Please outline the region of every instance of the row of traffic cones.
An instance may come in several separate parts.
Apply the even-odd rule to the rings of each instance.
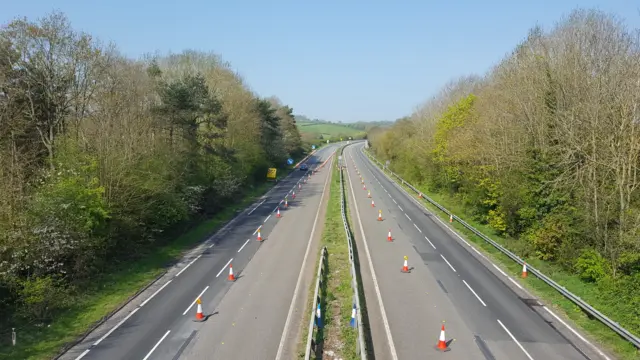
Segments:
[[[281,218],[280,207],[279,205],[276,210],[276,216],[277,218]],[[287,208],[289,207],[288,198],[288,196],[286,196],[284,200],[284,207]],[[298,184],[297,182],[298,188],[298,190],[301,190],[302,185],[299,180]],[[295,191],[293,191],[292,194],[292,199],[295,199],[296,195]],[[307,178],[306,175],[303,179],[303,181],[306,185]],[[307,176],[310,178],[310,175]]]
[[[435,344],[435,349],[442,352],[446,352],[451,351],[447,343],[445,333],[445,326],[443,321],[441,328],[439,339],[436,345]],[[408,256],[404,256],[403,260],[404,260],[401,270],[402,273],[410,273],[411,269],[408,264]],[[370,190],[367,190],[364,180],[358,169],[354,163],[354,167],[361,179],[361,183],[363,184],[363,190],[367,191],[367,197],[372,198]],[[356,309],[354,304],[352,311],[351,325],[354,326]],[[392,243],[393,239],[391,229],[388,230],[387,241]],[[382,221],[382,210],[378,210],[378,216],[377,221]],[[371,206],[375,208],[375,203],[373,199],[371,201]],[[420,194],[421,199],[423,194]]]
[[[262,241],[263,239],[260,231],[261,227],[259,227],[257,231],[257,241]],[[307,179],[311,179],[311,173],[310,173],[305,176],[304,175],[302,181],[305,185],[307,183]],[[276,209],[276,215],[277,219],[282,217],[280,210],[280,205],[278,205]],[[285,196],[284,203],[283,205],[285,209],[289,207],[288,196]],[[298,191],[302,189],[302,185],[299,180],[297,184]],[[296,199],[296,192],[294,191],[293,190],[291,195],[292,199]]]
[[[194,321],[198,322],[202,322],[206,320],[207,316],[205,316],[202,306],[202,302],[200,296],[196,300],[196,313]],[[236,278],[233,270],[233,266],[230,262],[229,266],[229,270],[228,281],[235,282]],[[257,241],[262,241],[263,239],[261,235],[261,225],[257,230]],[[281,218],[280,208],[278,205],[276,212],[276,217]],[[303,182],[306,183],[307,179],[310,179],[311,175],[310,173],[308,176],[303,178]],[[285,198],[284,203],[285,208],[288,207],[288,198]],[[298,181],[298,190],[300,190],[302,185]],[[295,199],[295,190],[292,193],[292,198]],[[320,309],[318,305],[318,316],[320,315],[319,313]]]
[[[524,261],[522,271],[522,278],[527,278],[528,274],[526,261],[525,263]],[[382,214],[382,210],[378,210],[378,216],[377,221],[383,221]],[[391,235],[391,229],[389,229],[387,240],[391,243],[393,239]],[[354,167],[360,176],[362,184],[364,184],[364,179],[361,175],[355,164],[354,163]],[[451,213],[449,218],[449,222],[452,223],[453,221],[453,214]],[[371,192],[372,191],[368,190],[367,195],[368,198],[371,198]],[[371,204],[372,207],[376,207],[373,198]],[[423,198],[423,195],[420,191],[419,198]],[[363,185],[363,189],[366,190],[366,185]],[[406,265],[406,255],[405,257],[405,267]]]
[[[202,322],[206,321],[207,317],[204,313],[203,311],[201,298],[199,296],[196,300],[196,313],[194,321],[197,322]],[[230,262],[229,266],[229,270],[228,281],[235,282],[236,278],[234,274],[232,265]]]

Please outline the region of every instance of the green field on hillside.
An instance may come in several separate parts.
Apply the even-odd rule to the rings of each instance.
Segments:
[[[299,129],[302,134],[307,134],[322,135],[324,139],[331,139],[348,136],[357,137],[361,137],[365,132],[346,126],[338,124],[324,123],[310,123],[298,122],[297,125]]]

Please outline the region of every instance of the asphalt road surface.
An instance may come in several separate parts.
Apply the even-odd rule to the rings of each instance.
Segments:
[[[306,249],[312,239],[311,234],[329,172],[328,166],[309,177],[309,172],[296,170],[256,203],[244,211],[227,226],[188,254],[185,259],[94,331],[79,344],[67,352],[61,359],[145,360],[150,359],[274,359],[279,348],[283,359],[292,358],[285,354],[294,348],[297,326],[295,319],[299,301],[292,301],[294,290],[298,283],[302,293],[306,294],[304,281],[298,279],[305,252],[311,253],[307,262],[313,266],[315,251]],[[330,157],[339,145],[333,144],[319,150],[306,161],[313,170]],[[201,296],[203,311],[208,318],[205,322],[194,322],[197,306],[194,301]],[[237,278],[236,282],[227,281],[230,263]],[[256,234],[259,227],[264,241],[258,243]],[[280,204],[282,218],[276,218],[275,209]],[[285,209],[281,201],[288,195],[289,208]],[[283,334],[284,323],[289,318],[288,330]]]
[[[479,252],[475,256],[460,243],[465,241],[457,238],[428,212],[388,179],[362,152],[363,145],[353,145],[346,148],[344,156],[348,174],[346,183],[358,249],[376,359],[416,359],[420,358],[537,360],[562,359],[599,359],[586,344],[573,341],[559,322],[541,315],[543,307],[537,300],[517,293],[505,283],[515,282],[497,267],[493,268]],[[434,347],[438,340],[443,322],[451,351],[443,354],[437,352]],[[401,272],[404,256],[408,256],[409,274]],[[383,221],[377,221],[378,210],[382,210]],[[386,241],[390,229],[393,242]],[[483,263],[477,258],[484,258],[487,262]],[[366,197],[370,189],[372,198]],[[375,207],[370,206],[373,199]]]

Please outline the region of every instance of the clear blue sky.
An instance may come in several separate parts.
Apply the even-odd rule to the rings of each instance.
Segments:
[[[75,28],[86,31],[104,40],[114,41],[123,53],[135,58],[157,50],[178,52],[186,48],[216,52],[231,63],[257,93],[264,96],[276,95],[300,114],[332,121],[392,120],[408,114],[450,79],[462,75],[484,73],[526,36],[528,30],[538,22],[547,29],[577,6],[600,9],[621,16],[630,27],[640,28],[640,1],[626,0],[448,1],[408,0],[403,1],[361,0],[290,1],[279,0],[227,1],[185,0],[180,1],[116,0],[111,1],[83,0],[8,0],[3,4],[0,20],[3,24],[18,15],[34,19],[56,9],[67,14]]]

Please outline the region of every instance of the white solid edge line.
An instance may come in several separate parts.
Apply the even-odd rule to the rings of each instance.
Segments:
[[[496,265],[497,264],[492,263],[493,267],[497,270],[503,275],[506,277],[508,277],[508,275]]]
[[[267,217],[264,221],[265,224],[269,219],[271,216],[270,214],[268,217],[267,215]]]
[[[83,358],[88,352],[89,354],[90,349],[88,349],[86,350],[78,356],[75,360],[79,360]]]
[[[413,224],[416,229],[421,233],[422,233],[422,231],[415,223]]]
[[[216,277],[220,277],[218,276],[225,270],[228,265],[232,262],[233,258],[231,258],[222,268],[216,276]]]
[[[241,251],[247,244],[250,240],[251,239],[247,239],[247,241],[239,248],[238,253],[242,252]]]
[[[472,250],[478,254],[480,256],[486,259],[486,257],[475,248],[476,247],[470,246]]]
[[[507,277],[509,280],[519,288],[522,290],[524,290],[522,286],[520,284],[510,277]]]
[[[172,279],[168,281],[161,287],[149,297],[144,301],[141,303],[139,307],[142,307],[147,303],[154,297],[162,290],[174,280]]]
[[[482,305],[486,307],[487,306],[484,302],[479,296],[470,286],[463,278],[463,282],[471,292],[472,292]]]
[[[96,346],[105,339],[112,333],[127,320],[141,308],[137,307],[131,312],[122,320],[118,323],[99,339],[95,342],[94,342],[92,346]]]
[[[170,331],[169,329],[164,335],[155,345],[144,358],[143,360],[147,360],[152,354],[155,350],[165,338],[169,335]]]
[[[583,341],[589,345],[607,360],[610,360],[601,350],[594,345],[589,342],[577,333],[574,329],[569,326],[552,312],[547,308],[545,306],[545,309],[577,336]],[[468,244],[464,238],[448,225],[438,217],[436,216],[433,217],[446,227],[451,233],[464,242]],[[492,264],[500,273],[506,277],[515,285],[520,289],[524,290],[520,284],[510,277],[496,265],[492,263]],[[401,187],[392,180],[392,184],[398,188],[413,200],[416,200],[411,196],[409,195],[405,189]],[[501,326],[508,332],[511,337],[515,340],[513,337],[499,320],[498,321]],[[419,206],[430,212],[425,206],[416,201]],[[516,340],[516,342],[524,352],[524,350],[520,344]],[[533,360],[529,354],[525,352],[528,357]],[[470,246],[472,249],[476,250],[475,248]],[[429,239],[425,237],[430,243]],[[436,248],[431,244],[434,249]]]
[[[177,277],[189,267],[197,260],[203,255],[200,254],[193,260],[182,269],[174,276]]]
[[[389,345],[392,359],[397,360],[398,358],[397,354],[391,333],[389,324],[382,299],[381,292],[378,283],[368,245],[364,231],[364,227],[363,227],[352,182],[348,170],[347,172],[347,176],[351,190],[351,194],[356,211],[355,211],[360,231],[365,247],[365,252],[367,256],[368,263],[378,302],[380,311]],[[351,159],[355,162],[350,154]]]
[[[316,214],[303,260],[293,295],[281,337],[275,359],[278,360],[282,358],[284,348],[295,306],[295,300],[297,299],[301,284],[304,272],[302,269],[304,269],[306,264],[315,232],[321,208],[322,202],[326,193],[327,185],[331,176],[327,176],[325,182],[320,200],[320,205],[317,210]]]
[[[544,309],[551,314],[554,318],[560,322],[566,327],[575,335],[584,342],[590,346],[600,355],[606,360],[610,360],[611,359],[598,348],[581,335],[564,321],[557,315],[548,308],[545,306],[543,306]]]
[[[435,245],[425,236],[424,236],[425,238],[433,248],[434,249],[436,249]]]
[[[456,272],[455,268],[452,266],[444,256],[445,255],[440,254],[440,255],[442,258],[454,272]]]
[[[183,313],[182,315],[185,315],[193,306],[196,302],[204,293],[209,287],[210,286],[206,286],[202,292],[198,295],[190,305]]]
[[[530,360],[534,360],[531,356],[520,343],[504,325],[498,318],[497,321],[505,331],[512,339],[524,353]]]
[[[405,213],[405,216],[411,221],[413,220]]]

